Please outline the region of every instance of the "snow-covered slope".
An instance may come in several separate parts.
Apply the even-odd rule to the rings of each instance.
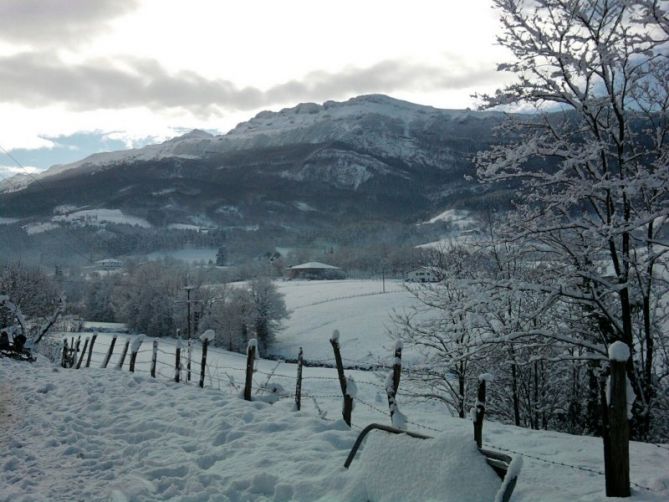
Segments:
[[[445,110],[415,104],[382,95],[364,95],[342,102],[328,101],[322,104],[304,103],[277,112],[263,111],[248,121],[240,124],[224,135],[214,136],[204,131],[196,130],[156,145],[122,151],[98,153],[71,164],[53,166],[43,173],[29,178],[15,177],[0,182],[0,191],[14,191],[24,188],[36,178],[42,179],[79,168],[89,172],[124,163],[172,158],[199,159],[222,153],[297,144],[314,144],[343,141],[357,145],[371,153],[387,157],[398,157],[412,162],[432,164],[449,161],[449,153],[441,152],[436,159],[434,152],[426,151],[422,135],[444,133],[444,127],[452,132],[464,127],[467,121],[480,122],[500,115],[494,112],[476,112],[465,110]],[[346,165],[362,166],[366,163],[344,158],[338,161]],[[352,180],[363,178],[365,173],[353,172]],[[337,157],[335,148],[334,154],[328,150],[322,154]]]
[[[144,361],[134,374],[127,372],[127,359],[123,370],[99,369],[99,359],[88,369],[55,369],[44,360],[31,364],[3,359],[0,368],[0,501],[67,501],[71,500],[150,501],[166,500],[311,501],[424,500],[446,491],[440,500],[480,500],[463,496],[473,494],[468,476],[485,477],[484,465],[463,464],[440,445],[467,445],[461,442],[472,434],[470,421],[446,417],[443,411],[403,404],[413,422],[429,422],[445,433],[431,443],[419,443],[418,439],[401,440],[375,431],[348,471],[342,466],[360,427],[371,421],[388,422],[383,399],[372,403],[379,413],[362,404],[369,400],[369,391],[362,392],[353,414],[354,426],[350,431],[337,416],[340,402],[336,395],[318,398],[321,405],[333,409],[332,420],[321,419],[312,405],[296,413],[288,396],[271,405],[259,400],[246,403],[230,385],[219,389],[207,382],[205,389],[148,377]],[[605,501],[600,439],[516,428],[487,422],[484,429],[484,444],[489,448],[525,453],[513,501]],[[640,443],[630,443],[631,477],[634,484],[632,501],[662,501],[669,497],[668,449]],[[333,370],[305,368],[306,391],[324,395],[330,378],[336,381]],[[242,366],[239,355],[221,353],[221,366]],[[260,361],[259,378],[266,375],[273,362]],[[294,372],[294,366],[286,365],[276,373]]]

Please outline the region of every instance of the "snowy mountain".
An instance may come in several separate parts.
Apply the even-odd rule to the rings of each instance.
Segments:
[[[217,154],[280,147],[292,144],[320,144],[338,141],[366,150],[367,158],[336,149],[319,153],[319,158],[336,159],[343,170],[348,166],[369,166],[368,179],[379,167],[373,155],[400,158],[408,162],[430,164],[441,163],[445,169],[450,158],[447,148],[435,155],[426,148],[426,138],[448,132],[448,137],[441,138],[446,141],[464,137],[465,133],[487,121],[498,118],[500,114],[493,112],[475,112],[459,110],[444,110],[418,105],[381,95],[365,95],[342,102],[328,101],[322,104],[304,103],[277,112],[263,111],[248,121],[240,124],[225,135],[215,136],[201,130],[195,130],[162,143],[137,149],[98,153],[71,164],[54,165],[36,178],[43,179],[74,170],[91,172],[128,163],[166,159],[202,159]],[[0,183],[0,191],[15,191],[30,185],[31,177],[16,176]],[[349,174],[344,173],[334,177],[342,184],[357,187],[362,180],[360,170],[355,169]]]
[[[0,191],[0,213],[33,236],[69,225],[86,226],[93,215],[99,215],[91,228],[117,223],[142,221],[134,227],[147,229],[201,227],[266,233],[269,228],[275,234],[335,230],[343,225],[382,222],[418,223],[451,208],[477,209],[487,204],[490,196],[464,176],[472,173],[472,155],[492,142],[492,130],[502,118],[498,113],[435,109],[379,95],[356,97],[344,102],[305,103],[276,112],[262,112],[223,135],[214,136],[198,129],[165,142],[131,150],[95,154],[73,164],[52,166],[37,182],[5,180]],[[114,213],[113,221],[98,217]],[[71,208],[72,216],[61,208]]]

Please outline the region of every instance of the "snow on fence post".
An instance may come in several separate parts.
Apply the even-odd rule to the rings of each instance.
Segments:
[[[396,397],[400,383],[401,371],[402,342],[398,340],[395,345],[394,356],[393,369],[391,373],[389,373],[386,382],[386,391],[388,400],[391,422],[393,426],[400,429],[404,429],[406,426],[406,417],[400,412],[396,401]]]
[[[347,380],[344,372],[340,349],[339,340],[340,334],[338,330],[334,330],[330,340],[334,352],[339,381],[344,400],[342,413],[344,421],[347,425],[351,426],[351,417],[353,406],[353,398],[347,390]]]
[[[303,359],[303,350],[301,346],[298,353],[297,368],[297,376],[295,396],[295,407],[298,412],[301,408],[301,395],[302,381]]]
[[[157,352],[158,354],[158,340],[156,339],[155,338],[153,342],[152,353],[151,367],[150,371],[151,377],[155,378],[156,376]]]
[[[627,497],[631,495],[630,487],[629,464],[629,409],[633,401],[634,393],[628,380],[626,370],[626,365],[630,355],[629,347],[621,341],[616,341],[609,348],[610,375],[607,380],[604,413],[605,417],[604,422],[605,426],[604,435],[605,471],[606,493],[607,497]]]
[[[476,407],[473,409],[474,435],[477,446],[480,448],[482,447],[482,430],[485,412],[486,396],[486,381],[492,381],[493,377],[490,373],[485,373],[480,375],[479,376],[479,383]]]
[[[192,340],[189,335],[189,337],[187,341],[187,382],[191,382],[191,371],[192,349]]]
[[[74,367],[75,364],[77,360],[77,357],[79,353],[81,342],[81,335],[79,335],[76,341],[76,344],[73,344],[74,350],[73,354],[72,355],[70,363],[70,367]]]
[[[200,388],[203,388],[204,384],[206,363],[207,359],[207,355],[209,342],[215,338],[215,333],[212,329],[207,329],[200,337],[202,344],[202,348],[201,367],[199,383]]]
[[[131,355],[129,364],[129,368],[130,372],[135,372],[135,365],[138,352],[143,341],[144,335],[140,334],[133,339],[131,347]]]
[[[122,369],[128,350],[130,342],[131,341],[127,338],[119,361],[117,364],[116,369]]]
[[[97,332],[92,336],[87,359],[86,364],[86,368],[90,367],[90,364],[93,351],[93,348],[98,335]]]
[[[76,365],[76,369],[80,369],[82,363],[88,347],[89,342],[89,338],[86,338],[85,341],[81,354]]]
[[[177,338],[176,344],[175,357],[175,374],[174,379],[176,383],[180,383],[181,361],[181,353],[182,343],[180,338]]]
[[[254,361],[256,353],[257,345],[257,339],[249,339],[247,347],[247,357],[246,374],[244,392],[244,400],[251,401],[252,382],[254,366]]]
[[[67,338],[63,338],[63,349],[61,361],[61,365],[64,369],[65,368],[67,367],[68,353],[68,345]]]
[[[117,336],[115,335],[114,335],[111,341],[110,346],[106,355],[105,359],[103,363],[102,368],[106,368],[111,358],[117,340]]]

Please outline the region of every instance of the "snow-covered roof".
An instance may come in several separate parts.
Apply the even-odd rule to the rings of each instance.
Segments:
[[[339,267],[334,266],[318,262],[309,262],[291,267],[289,267],[293,270],[308,269],[339,269]]]

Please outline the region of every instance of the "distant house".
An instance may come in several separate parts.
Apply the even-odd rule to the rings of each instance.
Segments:
[[[104,259],[96,261],[95,264],[98,269],[107,270],[112,270],[119,269],[123,267],[123,263],[121,260],[109,258],[110,259]]]
[[[419,282],[423,283],[428,282],[439,282],[440,278],[436,271],[426,267],[422,267],[412,271],[407,274],[406,280],[410,282]]]
[[[290,267],[287,271],[287,278],[291,280],[294,279],[321,280],[328,279],[341,279],[345,277],[344,272],[338,267],[318,262],[310,262]]]

